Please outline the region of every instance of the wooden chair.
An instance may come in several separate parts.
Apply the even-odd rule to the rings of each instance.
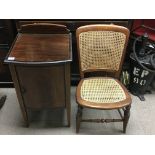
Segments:
[[[127,44],[129,36],[129,30],[125,27],[114,25],[86,25],[88,26],[83,26],[77,29],[76,33],[78,50],[81,81],[79,83],[77,87],[76,94],[76,100],[78,104],[78,109],[76,119],[76,131],[78,134],[80,126],[80,122],[100,122],[104,123],[115,122],[123,122],[123,132],[125,133],[130,114],[131,99],[130,95],[127,90],[119,80],[118,80],[120,75]],[[82,119],[82,109],[84,108],[96,109],[103,110],[113,110],[117,109],[122,119]],[[124,114],[125,115],[121,114],[123,109]],[[86,78],[85,76],[90,76]],[[93,73],[97,73],[97,75]]]

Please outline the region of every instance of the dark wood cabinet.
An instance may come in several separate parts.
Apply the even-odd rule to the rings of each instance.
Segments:
[[[5,60],[9,65],[17,95],[19,101],[23,116],[27,126],[29,125],[28,114],[27,109],[38,109],[38,110],[54,108],[66,108],[67,114],[68,125],[70,125],[70,63],[72,59],[71,42],[71,36],[69,32],[60,34],[62,33],[54,34],[52,33],[48,34],[44,33],[41,29],[39,34],[28,33],[24,31],[24,32],[18,34],[14,44]],[[44,30],[46,31],[46,28],[51,26],[45,24]],[[33,25],[32,28],[35,27],[37,29],[36,25]]]

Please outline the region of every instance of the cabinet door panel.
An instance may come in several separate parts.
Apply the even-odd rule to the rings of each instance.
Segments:
[[[29,108],[42,108],[47,107],[45,108],[60,107],[64,107],[65,105],[65,89],[64,70],[64,66],[62,65],[53,65],[51,66],[17,66],[16,69],[18,76],[21,88],[21,92],[22,92],[25,105]]]

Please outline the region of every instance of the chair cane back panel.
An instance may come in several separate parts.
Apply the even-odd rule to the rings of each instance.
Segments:
[[[81,71],[84,72],[88,70],[103,70],[115,72],[119,70],[123,54],[128,38],[128,33],[129,33],[128,29],[120,26],[112,25],[91,25],[87,26],[83,26],[77,30],[78,44],[79,49],[80,67]]]

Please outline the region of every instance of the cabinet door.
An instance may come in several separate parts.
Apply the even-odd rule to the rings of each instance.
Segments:
[[[64,70],[64,65],[41,66],[22,66],[18,65],[20,66],[16,66],[17,75],[19,79],[20,86],[24,102],[27,108],[47,108],[60,107],[64,107],[65,105],[65,89]]]

